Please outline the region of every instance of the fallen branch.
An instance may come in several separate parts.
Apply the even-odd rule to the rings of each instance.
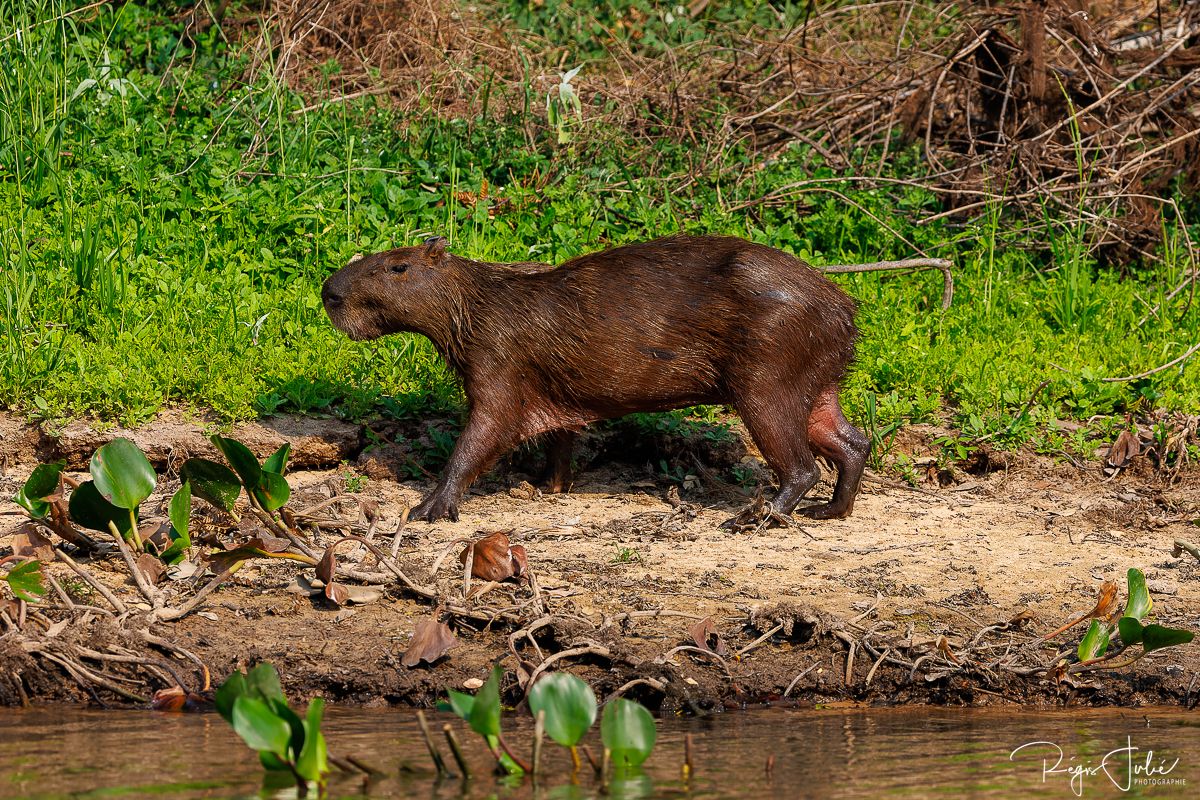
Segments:
[[[954,283],[951,269],[953,262],[944,259],[932,258],[918,258],[895,261],[886,261],[845,265],[831,265],[818,268],[823,272],[833,274],[860,273],[897,270],[919,271],[936,268],[942,272],[944,284],[941,306],[942,311],[948,310],[952,302],[954,290]]]

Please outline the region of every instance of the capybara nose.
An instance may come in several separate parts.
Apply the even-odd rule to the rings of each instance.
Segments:
[[[323,285],[322,292],[322,298],[324,305],[328,308],[336,308],[341,306],[344,300],[343,296],[331,287],[328,281]]]

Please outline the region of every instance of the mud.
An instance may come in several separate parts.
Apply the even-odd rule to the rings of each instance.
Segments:
[[[739,533],[718,527],[747,501],[728,464],[749,484],[763,472],[753,453],[725,437],[710,449],[687,442],[657,460],[651,447],[641,465],[605,459],[613,434],[592,442],[593,464],[579,474],[570,495],[543,496],[530,485],[537,457],[521,455],[480,481],[463,501],[460,523],[409,523],[399,534],[399,563],[415,578],[462,598],[461,541],[485,531],[509,530],[512,541],[525,546],[547,611],[555,620],[514,644],[527,671],[544,657],[577,647],[580,654],[559,660],[606,694],[637,680],[627,693],[664,712],[699,711],[759,703],[800,702],[1095,705],[1194,704],[1200,695],[1200,646],[1162,650],[1125,669],[1068,675],[997,668],[977,646],[985,627],[996,656],[1024,648],[1046,662],[1057,648],[1030,643],[1092,607],[1102,580],[1117,581],[1123,598],[1126,570],[1139,566],[1147,577],[1158,623],[1200,630],[1200,562],[1186,552],[1175,558],[1173,542],[1200,540],[1200,484],[1194,472],[1172,480],[1140,463],[1108,480],[1094,464],[1082,469],[1024,453],[1003,455],[1004,468],[948,480],[932,463],[920,491],[868,481],[851,518]],[[196,613],[154,630],[202,658],[218,680],[234,668],[267,659],[279,667],[291,692],[353,703],[430,705],[444,688],[483,676],[495,660],[517,673],[508,635],[531,622],[529,587],[500,587],[470,604],[522,617],[522,622],[453,620],[459,644],[433,666],[408,669],[399,664],[417,621],[430,616],[432,605],[391,585],[377,602],[343,607],[294,592],[295,576],[313,572],[301,564],[259,560],[244,567]],[[387,551],[402,513],[432,487],[431,480],[394,480],[386,452],[373,449],[352,465],[291,473],[295,510],[346,493],[328,512],[348,531],[365,532],[374,518],[373,539]],[[0,702],[120,699],[88,694],[0,639]],[[677,646],[695,646],[688,628],[711,615],[729,652],[719,658]],[[129,593],[128,576],[118,558],[107,557],[86,564],[104,583]],[[913,460],[931,457],[933,432],[909,429],[902,444]],[[20,520],[8,502],[0,508],[0,556],[5,554]],[[0,479],[0,496],[9,497],[33,463],[13,460]],[[347,544],[338,550],[342,563],[371,570],[374,558]],[[1081,625],[1053,641],[1069,652],[1082,634]],[[952,655],[974,646],[971,659],[955,668]],[[789,624],[740,655],[782,620]],[[816,502],[829,496],[827,481],[811,493]],[[428,570],[443,552],[450,552],[436,576]],[[168,479],[160,487],[165,500],[177,485]],[[915,669],[921,651],[935,654]],[[50,573],[70,577],[57,562]]]

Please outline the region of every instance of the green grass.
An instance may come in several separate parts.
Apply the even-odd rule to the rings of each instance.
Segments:
[[[969,437],[1003,430],[1000,444],[1030,441],[1051,453],[1069,445],[1047,423],[1056,418],[1110,417],[1131,410],[1200,408],[1200,357],[1136,383],[1104,383],[1099,378],[1137,373],[1171,360],[1200,338],[1200,310],[1183,294],[1146,321],[1147,309],[1183,280],[1188,264],[1180,233],[1169,225],[1161,263],[1100,270],[1087,254],[1090,231],[1046,214],[1047,230],[1033,234],[1009,229],[1001,209],[990,209],[972,223],[914,224],[915,217],[940,210],[936,197],[920,189],[866,190],[817,165],[809,152],[790,149],[769,160],[733,149],[722,163],[705,166],[681,189],[689,164],[687,148],[664,142],[656,147],[654,174],[641,174],[617,132],[577,127],[574,144],[560,147],[536,104],[527,112],[540,118],[542,135],[530,146],[525,119],[447,120],[422,112],[404,116],[372,97],[301,113],[307,102],[269,79],[243,84],[244,67],[216,26],[181,43],[179,26],[149,4],[110,5],[78,18],[53,20],[73,6],[52,0],[0,1],[0,406],[52,421],[82,415],[136,425],[168,406],[211,410],[227,421],[284,411],[323,412],[347,416],[452,414],[461,407],[459,389],[426,340],[406,335],[358,345],[331,328],[319,304],[320,282],[354,254],[407,244],[432,233],[450,236],[455,252],[480,259],[556,261],[609,245],[680,231],[733,233],[788,250],[819,264],[914,256],[901,238],[956,263],[954,305],[941,312],[939,274],[839,276],[838,281],[861,302],[859,359],[843,393],[846,406],[883,446],[900,422],[946,420]],[[827,178],[788,205],[735,208],[793,182]],[[895,151],[889,167],[896,178],[920,175],[919,153]],[[1192,240],[1200,240],[1198,203],[1181,197],[1192,216]],[[1013,421],[1041,381],[1050,381],[1025,417]],[[470,205],[457,198],[487,185],[488,200]]]

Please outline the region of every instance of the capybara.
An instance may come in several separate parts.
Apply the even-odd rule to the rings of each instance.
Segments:
[[[417,520],[458,519],[458,501],[476,477],[521,441],[550,431],[550,489],[559,491],[569,482],[570,448],[577,431],[588,423],[636,412],[659,411],[700,404],[732,404],[780,483],[772,510],[789,515],[820,477],[813,453],[826,457],[838,470],[832,501],[800,509],[813,518],[843,517],[851,512],[870,445],[864,434],[847,421],[839,404],[839,383],[855,352],[855,302],[816,270],[783,251],[731,237],[679,235],[580,256],[558,266],[475,262],[449,253],[446,238],[434,237],[417,246],[390,250],[356,259],[326,280],[321,296],[332,323],[356,341],[402,332],[426,335],[462,379],[470,415],[438,486],[410,515]]]

